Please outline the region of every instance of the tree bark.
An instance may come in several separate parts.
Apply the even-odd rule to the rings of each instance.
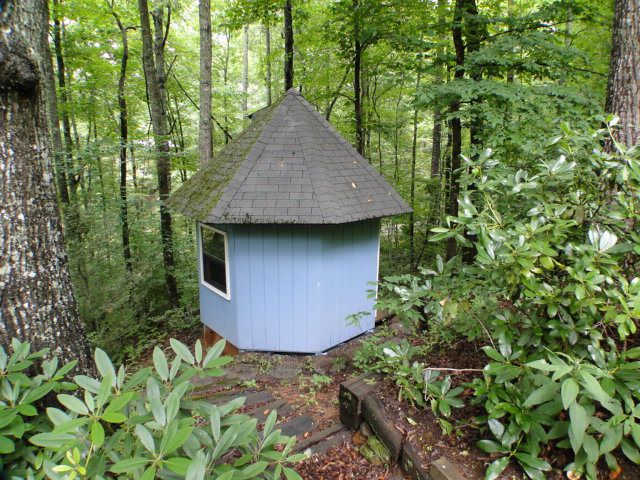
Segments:
[[[356,149],[360,154],[364,154],[364,138],[362,124],[362,112],[361,73],[362,47],[360,37],[359,4],[359,0],[353,0],[352,4],[353,8],[354,48],[354,57],[353,61],[354,73],[354,82],[353,86],[354,92],[354,105],[355,131]]]
[[[3,4],[0,16],[0,202],[0,256],[3,260],[0,277],[0,344],[7,346],[13,337],[31,342],[33,350],[50,347],[52,354],[58,355],[62,363],[77,360],[78,366],[74,373],[94,374],[95,370],[90,348],[78,310],[69,272],[55,190],[45,104],[47,92],[45,70],[49,60],[47,39],[48,21],[47,3],[43,0],[22,0]]]
[[[249,77],[249,25],[245,25],[243,35],[243,57],[242,80],[242,112],[246,115],[248,108],[248,99]]]
[[[285,60],[284,65],[284,75],[285,91],[287,91],[291,88],[293,88],[294,82],[294,65],[293,63],[294,47],[293,22],[292,17],[292,7],[291,0],[285,0],[284,13]]]
[[[265,75],[266,91],[267,101],[267,105],[271,105],[272,101],[272,84],[271,86],[272,78],[271,55],[271,35],[270,26],[267,24],[264,25],[265,41],[265,64],[266,70]]]
[[[166,113],[166,96],[164,90],[165,77],[164,72],[164,43],[166,39],[163,33],[162,11],[154,11],[155,43],[153,40],[149,17],[148,0],[138,0],[138,4],[141,24],[143,67],[147,86],[156,154],[156,161],[158,188],[160,204],[160,222],[162,242],[163,260],[168,300],[171,306],[177,306],[179,302],[179,295],[174,271],[175,263],[173,250],[172,219],[169,211],[165,204],[171,188],[169,131]]]
[[[132,272],[131,252],[130,243],[129,229],[127,187],[127,164],[128,130],[128,118],[127,105],[125,93],[127,68],[129,53],[127,32],[128,28],[123,25],[119,17],[112,6],[111,13],[115,20],[120,31],[123,49],[122,54],[118,84],[118,91],[117,95],[118,99],[120,137],[119,141],[120,167],[119,192],[120,196],[120,212],[121,234],[123,253],[125,268],[128,273]]]
[[[640,4],[638,0],[615,0],[615,6],[612,45],[606,107],[607,112],[615,114],[620,117],[621,129],[616,135],[618,141],[629,147],[638,144],[640,137]]]
[[[212,125],[211,121],[212,99],[211,81],[212,73],[212,44],[211,13],[210,0],[199,0],[199,25],[200,47],[200,81],[199,110],[199,149],[200,165],[204,165],[211,159],[212,153]]]

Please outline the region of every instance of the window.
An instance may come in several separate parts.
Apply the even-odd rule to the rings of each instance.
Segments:
[[[225,232],[204,225],[200,225],[201,257],[201,280],[203,284],[222,296],[227,299],[230,299],[228,275],[227,236]]]

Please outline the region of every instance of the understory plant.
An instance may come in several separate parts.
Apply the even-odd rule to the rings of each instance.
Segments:
[[[47,351],[32,352],[29,344],[13,339],[9,353],[0,347],[0,469],[10,478],[42,479],[109,478],[155,479],[220,479],[225,480],[259,478],[277,479],[283,476],[288,480],[301,478],[288,464],[305,457],[291,453],[296,438],[285,437],[275,428],[276,412],[271,412],[260,432],[255,420],[237,412],[245,398],[238,398],[222,405],[193,399],[194,379],[221,375],[230,358],[221,356],[225,343],[220,341],[205,353],[198,341],[193,352],[175,338],[170,341],[175,357],[169,360],[158,346],[153,351],[153,365],[129,374],[123,366],[116,369],[107,355],[98,348],[94,354],[99,378],[78,375],[67,381],[74,364],[59,367],[57,358],[46,359]]]
[[[485,407],[486,415],[479,419],[488,435],[478,446],[497,457],[489,466],[485,478],[494,479],[515,459],[530,478],[543,478],[551,468],[564,468],[572,478],[596,478],[596,466],[603,457],[610,469],[618,469],[616,455],[640,464],[640,383],[637,323],[640,316],[640,281],[638,277],[640,246],[638,223],[640,216],[640,150],[619,145],[615,139],[616,118],[608,117],[601,128],[590,131],[575,131],[562,123],[559,135],[548,143],[545,156],[533,159],[498,158],[489,149],[474,159],[465,158],[465,166],[460,170],[461,192],[458,216],[448,218],[447,226],[433,229],[432,241],[455,241],[464,254],[447,262],[437,259],[435,268],[410,279],[392,279],[381,289],[383,305],[406,302],[429,325],[449,325],[472,339],[483,339],[489,362],[472,385],[476,402]],[[550,446],[572,450],[574,458],[566,465],[550,465],[544,455]]]

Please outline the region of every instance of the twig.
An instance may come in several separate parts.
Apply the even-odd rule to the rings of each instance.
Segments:
[[[434,367],[425,367],[424,370],[437,371],[442,371],[463,372],[480,372],[484,371],[482,369],[468,368],[458,369],[454,368]]]

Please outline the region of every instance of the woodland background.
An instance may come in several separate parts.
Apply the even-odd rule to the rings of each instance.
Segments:
[[[457,172],[461,154],[474,159],[486,148],[494,149],[493,158],[511,165],[533,165],[544,152],[544,140],[556,135],[560,118],[576,128],[588,127],[604,109],[610,53],[613,2],[602,0],[454,0],[319,0],[286,2],[267,0],[211,1],[212,65],[211,143],[214,154],[248,124],[247,114],[267,105],[284,91],[285,30],[284,11],[290,5],[293,31],[294,85],[387,179],[414,208],[415,214],[384,220],[381,253],[381,274],[410,272],[455,248],[427,242],[431,228],[442,225],[445,217],[457,214]],[[198,168],[199,76],[199,4],[194,0],[160,0],[149,3],[149,35],[168,141],[163,164],[157,155],[158,140],[149,118],[155,103],[145,82],[141,20],[142,1],[106,0],[54,0],[50,5],[50,45],[52,50],[59,125],[55,162],[56,179],[74,288],[90,340],[120,360],[137,356],[164,335],[198,328],[194,222],[163,209],[161,222],[159,198],[188,178]]]

